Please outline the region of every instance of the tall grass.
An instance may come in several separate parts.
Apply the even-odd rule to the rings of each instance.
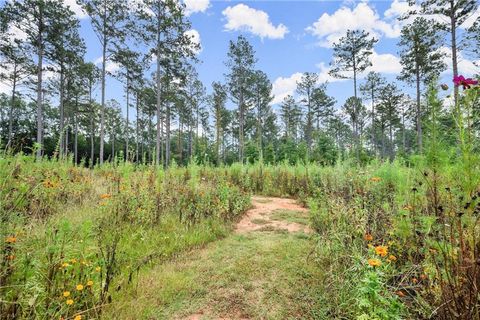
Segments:
[[[160,263],[181,252],[227,235],[231,225],[250,205],[249,194],[257,194],[296,198],[310,206],[315,247],[310,256],[326,274],[321,297],[323,310],[317,312],[328,318],[353,319],[456,319],[479,319],[479,290],[480,285],[478,230],[480,186],[476,175],[466,178],[467,172],[478,172],[478,162],[472,161],[466,168],[458,154],[436,146],[424,155],[389,163],[375,162],[360,168],[345,161],[329,168],[315,165],[267,165],[260,163],[217,168],[206,166],[173,167],[166,171],[126,163],[87,170],[63,162],[49,161],[35,162],[32,158],[20,155],[0,159],[1,206],[2,228],[0,287],[1,301],[0,314],[2,319],[73,317],[80,315],[99,318],[104,305],[114,302],[115,292],[120,295],[124,287],[135,285],[135,274],[152,263]]]

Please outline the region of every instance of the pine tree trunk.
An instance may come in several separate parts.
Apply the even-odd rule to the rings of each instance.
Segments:
[[[69,138],[69,130],[68,123],[69,121],[68,116],[66,120],[67,126],[65,134],[65,146],[64,155],[65,157],[68,156],[68,152]]]
[[[159,166],[160,164],[162,138],[161,125],[161,67],[160,63],[161,49],[161,21],[160,19],[162,11],[162,4],[160,0],[158,0],[157,5],[158,12],[157,13],[157,35],[156,58],[157,62],[156,69],[156,85],[157,89],[156,102],[157,129],[156,138],[156,148],[155,165]]]
[[[64,133],[64,118],[65,114],[64,101],[64,66],[63,62],[61,62],[60,71],[60,95],[59,99],[60,99],[59,103],[60,109],[59,134],[59,158],[63,160],[64,152],[64,141],[63,137]]]
[[[78,128],[77,117],[76,112],[73,117],[74,121],[74,162],[76,166],[78,163]],[[78,105],[78,100],[77,103]],[[78,109],[78,106],[77,107]]]
[[[37,159],[40,160],[43,154],[43,90],[42,86],[43,68],[43,30],[44,26],[43,15],[43,10],[42,5],[39,5],[39,26],[37,44],[38,59],[37,68],[37,136],[36,140],[38,147],[36,154]]]
[[[102,59],[101,92],[101,108],[100,131],[100,150],[99,159],[100,165],[103,165],[104,159],[104,138],[105,132],[104,134],[105,128],[105,96],[106,74],[106,54],[107,42],[105,38],[103,42],[102,53]],[[104,25],[104,36],[106,31]]]
[[[373,152],[376,156],[376,138],[375,129],[375,102],[374,88],[372,87],[371,99],[372,101],[372,107],[371,126],[371,136],[372,142]]]
[[[389,127],[389,131],[390,149],[390,161],[393,161],[394,155],[394,151],[393,134],[393,127],[391,123]]]
[[[451,33],[452,55],[452,59],[453,75],[454,77],[458,76],[458,69],[457,54],[456,31],[456,18],[455,16],[456,12],[455,5],[455,1],[451,0],[450,3],[450,23]],[[456,106],[458,102],[458,87],[454,85],[454,100]]]
[[[179,164],[181,165],[183,161],[183,148],[182,144],[183,144],[182,138],[183,124],[181,119],[179,116],[179,126],[177,140],[178,155],[179,159]]]
[[[126,98],[126,104],[127,102],[126,109],[126,119],[125,138],[125,161],[129,161],[129,91],[130,93],[129,87],[130,83],[129,82],[129,75],[127,70]]]
[[[115,135],[116,134],[112,133],[112,144],[111,149],[112,147],[111,152],[111,159],[112,163],[116,164],[115,163]]]
[[[197,102],[196,107],[196,119],[195,123],[196,127],[195,144],[194,148],[191,152],[192,154],[196,152],[198,147],[197,144],[198,144],[199,132],[199,107]]]
[[[95,157],[95,148],[94,143],[95,135],[94,118],[93,115],[90,119],[90,125],[91,129],[90,136],[90,167],[92,168],[94,167]]]
[[[357,78],[356,71],[357,73],[355,62],[355,55],[354,57],[353,75],[354,85],[354,89],[355,105],[354,110],[355,108],[355,118],[356,118],[355,122],[357,122],[358,121],[357,116],[358,118],[357,98]],[[355,150],[357,161],[359,161],[360,157],[360,140],[358,134],[358,130],[357,123],[355,123],[355,128],[354,132],[355,138]]]
[[[385,127],[383,123],[382,126],[381,130],[382,138],[382,153],[381,158],[384,159],[385,157],[386,151],[385,134]]]
[[[165,164],[167,168],[170,164],[170,120],[171,122],[170,113],[170,104],[168,103],[166,103],[166,124],[165,122],[166,130],[166,137]]]
[[[12,144],[13,134],[13,116],[15,105],[16,86],[17,84],[17,63],[14,64],[12,89],[11,102],[9,112],[8,133],[7,148],[11,148]]]
[[[420,76],[418,62],[416,64],[416,118],[417,140],[418,145],[419,153],[423,153],[423,139],[422,134],[421,115],[421,103],[420,99],[421,95],[420,90]]]
[[[136,96],[136,134],[135,132],[136,139],[135,156],[135,160],[138,165],[139,161],[139,122],[140,116],[139,111],[140,113],[139,106],[140,102],[139,99],[139,95],[137,91]]]
[[[261,117],[260,107],[260,104],[261,103],[257,102],[257,132],[258,146],[260,158],[263,162],[263,155],[262,136]],[[260,93],[257,93],[257,97],[259,94]]]
[[[193,128],[190,124],[189,128],[188,145],[188,156],[189,160],[191,160],[193,155]],[[198,135],[197,138],[198,140]]]
[[[95,127],[94,125],[95,113],[93,105],[92,90],[92,82],[90,82],[89,89],[89,102],[92,113],[90,116],[90,131],[91,129],[90,136],[90,167],[93,168],[95,160],[95,148],[94,144],[95,134]]]
[[[150,158],[151,163],[154,164],[154,158],[152,142],[153,126],[153,112],[151,113],[149,112],[148,114],[149,120],[147,138],[147,148]]]
[[[244,114],[243,95],[243,91],[241,87],[239,105],[239,155],[239,162],[243,164],[244,156]]]

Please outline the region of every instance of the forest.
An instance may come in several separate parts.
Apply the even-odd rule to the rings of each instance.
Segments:
[[[201,44],[193,32],[186,0],[76,0],[75,5],[89,18],[82,23],[67,0],[17,0],[0,2],[0,272],[0,319],[358,319],[480,319],[480,14],[478,0],[404,0],[408,9],[398,18],[402,26],[396,47],[402,71],[394,78],[371,69],[378,35],[363,29],[349,29],[333,42],[328,77],[345,81],[351,92],[345,100],[331,94],[331,84],[313,69],[302,73],[293,91],[276,104],[273,83],[246,31],[226,43],[221,64],[226,73],[211,83],[203,83],[199,73]],[[86,44],[93,40],[102,51],[101,59],[90,61]],[[470,57],[477,69],[463,75],[459,69],[464,56]],[[122,92],[118,99],[109,99],[113,81],[121,84]],[[96,37],[92,40],[82,37],[82,24],[87,23]],[[476,21],[466,28],[465,22],[474,16]]]

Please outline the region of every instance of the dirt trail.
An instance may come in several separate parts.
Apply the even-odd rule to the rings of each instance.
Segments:
[[[244,217],[238,222],[235,229],[235,233],[240,235],[258,231],[286,231],[289,233],[303,232],[304,233],[309,233],[313,230],[306,224],[287,220],[302,218],[308,221],[308,210],[298,204],[294,199],[282,198],[254,196],[252,202],[253,207],[245,213]],[[207,315],[208,319],[223,320],[248,320],[253,319],[240,314],[230,315],[226,317],[215,317],[211,318]],[[203,320],[209,312],[199,312],[186,317],[179,318],[186,320]]]
[[[253,206],[237,224],[233,233],[221,240],[208,243],[204,248],[179,257],[175,260],[159,265],[141,276],[134,292],[115,304],[110,312],[111,318],[128,319],[216,320],[305,319],[319,319],[318,315],[312,311],[320,308],[321,296],[317,291],[323,281],[323,272],[307,258],[312,249],[308,211],[291,199],[254,196],[252,200]]]
[[[240,234],[260,230],[270,229],[281,230],[285,230],[289,232],[298,232],[302,231],[306,233],[312,232],[311,230],[307,225],[300,223],[283,219],[285,215],[305,217],[308,215],[308,210],[296,203],[294,199],[255,196],[252,199],[253,208],[246,212],[246,213],[240,222],[236,225],[236,232]]]

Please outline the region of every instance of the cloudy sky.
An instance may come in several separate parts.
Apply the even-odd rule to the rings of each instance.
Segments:
[[[402,25],[396,18],[409,9],[405,0],[383,1],[355,1],[351,0],[339,1],[317,0],[304,1],[284,0],[245,1],[213,0],[184,0],[192,23],[192,33],[201,44],[202,49],[197,55],[202,62],[198,68],[201,79],[210,91],[212,81],[223,80],[226,69],[223,63],[226,59],[229,40],[234,40],[241,34],[245,35],[254,47],[258,60],[257,68],[267,73],[273,83],[274,103],[279,103],[286,95],[294,93],[296,82],[301,78],[301,73],[306,71],[320,73],[320,82],[328,82],[328,93],[335,96],[340,106],[347,97],[353,95],[353,86],[351,81],[331,78],[328,74],[332,51],[332,43],[339,39],[349,29],[365,29],[379,40],[372,56],[373,67],[369,70],[379,71],[392,82],[401,69],[399,62],[397,45]],[[101,51],[88,19],[75,4],[75,0],[65,0],[77,13],[81,20],[82,28],[81,32],[86,41],[88,49],[87,60],[101,62]],[[114,98],[123,103],[122,85],[116,80],[110,77],[107,84],[109,89],[107,98]],[[460,73],[469,75],[479,71],[465,53],[460,55]],[[442,50],[445,54],[446,62],[450,64],[448,42]],[[479,10],[464,25],[469,26],[480,14]],[[443,74],[443,80],[447,81],[451,76],[450,70]],[[411,88],[402,85],[405,91],[411,92]],[[108,68],[115,69],[112,63]]]

